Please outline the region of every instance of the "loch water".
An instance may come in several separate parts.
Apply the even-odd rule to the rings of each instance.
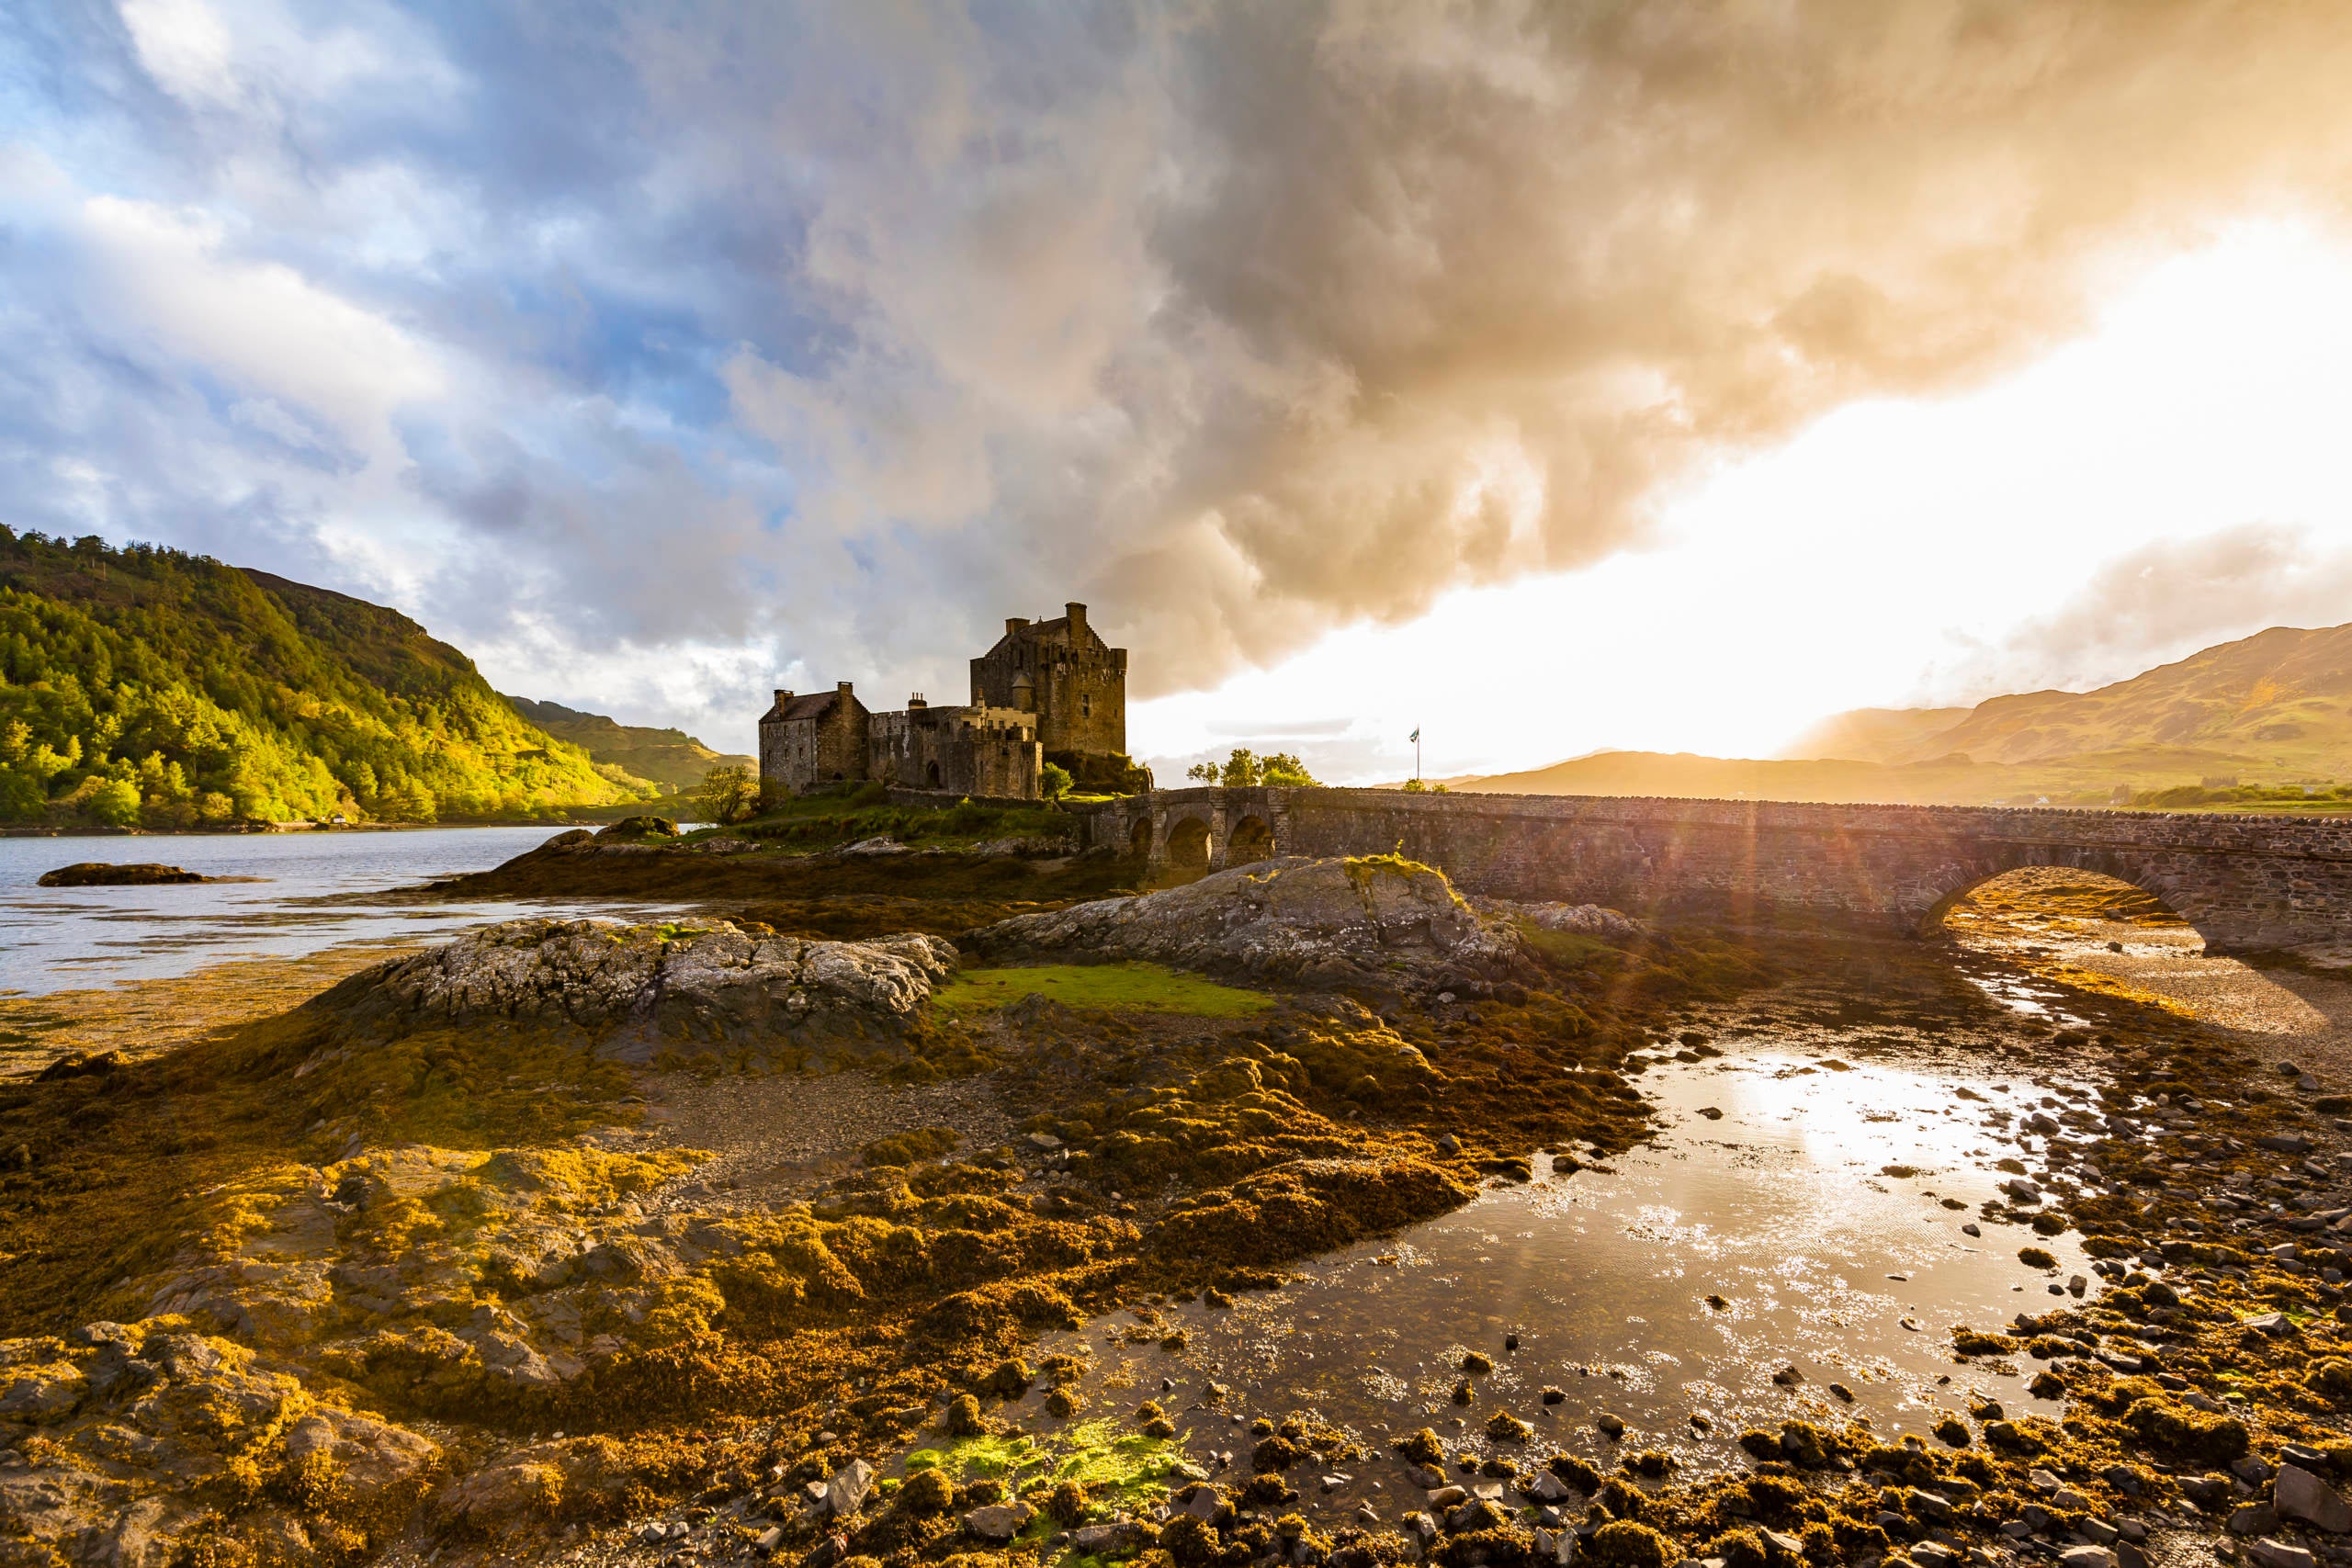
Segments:
[[[38,995],[127,980],[169,977],[236,959],[296,957],[347,942],[424,940],[523,913],[639,919],[673,913],[677,906],[582,901],[424,900],[404,892],[434,878],[489,869],[547,840],[560,827],[526,826],[286,833],[4,838],[0,849],[0,994]],[[37,882],[45,872],[83,861],[166,863],[209,876],[251,880],[156,886],[43,888]]]

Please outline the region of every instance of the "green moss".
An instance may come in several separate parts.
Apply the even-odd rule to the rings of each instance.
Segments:
[[[1170,1013],[1216,1018],[1243,1018],[1261,1013],[1275,1005],[1266,994],[1218,984],[1153,963],[1125,962],[1101,964],[1053,964],[961,971],[934,994],[933,1006],[946,1013],[975,1013],[996,1010],[1029,995],[1042,995],[1079,1010]]]

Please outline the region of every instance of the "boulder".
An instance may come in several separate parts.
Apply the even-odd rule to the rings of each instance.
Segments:
[[[1481,913],[1457,895],[1442,872],[1391,857],[1361,859],[1287,857],[1208,875],[1186,886],[1014,918],[984,929],[968,939],[985,952],[1070,951],[1305,983],[1395,986],[1400,978],[1423,990],[1484,987],[1532,976],[1533,961],[1517,927],[1503,917]]]
[[[2316,1568],[2317,1559],[2310,1550],[2273,1540],[2265,1539],[2249,1542],[2244,1553],[2258,1568]]]
[[[2281,1518],[2304,1523],[2333,1534],[2352,1533],[2352,1508],[2324,1479],[2297,1463],[2282,1463],[2274,1484],[2274,1505]]]
[[[632,1063],[702,1048],[746,1048],[762,1055],[777,1040],[807,1047],[832,1041],[889,1039],[901,1035],[957,960],[955,947],[941,939],[914,933],[847,943],[752,933],[724,920],[689,931],[596,920],[518,919],[492,926],[425,953],[379,965],[343,981],[313,1004],[362,1025],[480,1024],[516,1021],[578,1029],[597,1036],[599,1055]]]

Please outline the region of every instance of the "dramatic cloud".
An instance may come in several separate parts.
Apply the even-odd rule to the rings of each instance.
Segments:
[[[687,718],[741,710],[770,678],[946,688],[999,616],[1084,598],[1135,652],[1143,694],[1208,682],[1351,621],[1409,618],[1448,588],[1579,566],[1638,538],[1663,488],[1857,397],[1934,390],[1984,377],[2075,328],[2105,282],[2250,211],[2341,212],[2352,178],[2352,34],[2336,6],[2179,0],[1815,0],[1815,4],[1098,6],[308,6],[298,0],[92,0],[0,21],[0,102],[16,131],[0,157],[0,512],[16,525],[177,541],[392,598],[544,694]]]
[[[2185,657],[2203,648],[2273,626],[2328,627],[2352,620],[2352,549],[2323,543],[2303,528],[2251,524],[2192,538],[2157,542],[2109,563],[2053,614],[2029,621],[2000,647],[1984,650],[1960,679],[1981,695],[2041,689],[2087,690]]]

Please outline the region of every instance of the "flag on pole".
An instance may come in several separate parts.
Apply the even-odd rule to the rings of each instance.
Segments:
[[[1420,733],[1418,726],[1408,738],[1411,742],[1418,743],[1420,739]]]

